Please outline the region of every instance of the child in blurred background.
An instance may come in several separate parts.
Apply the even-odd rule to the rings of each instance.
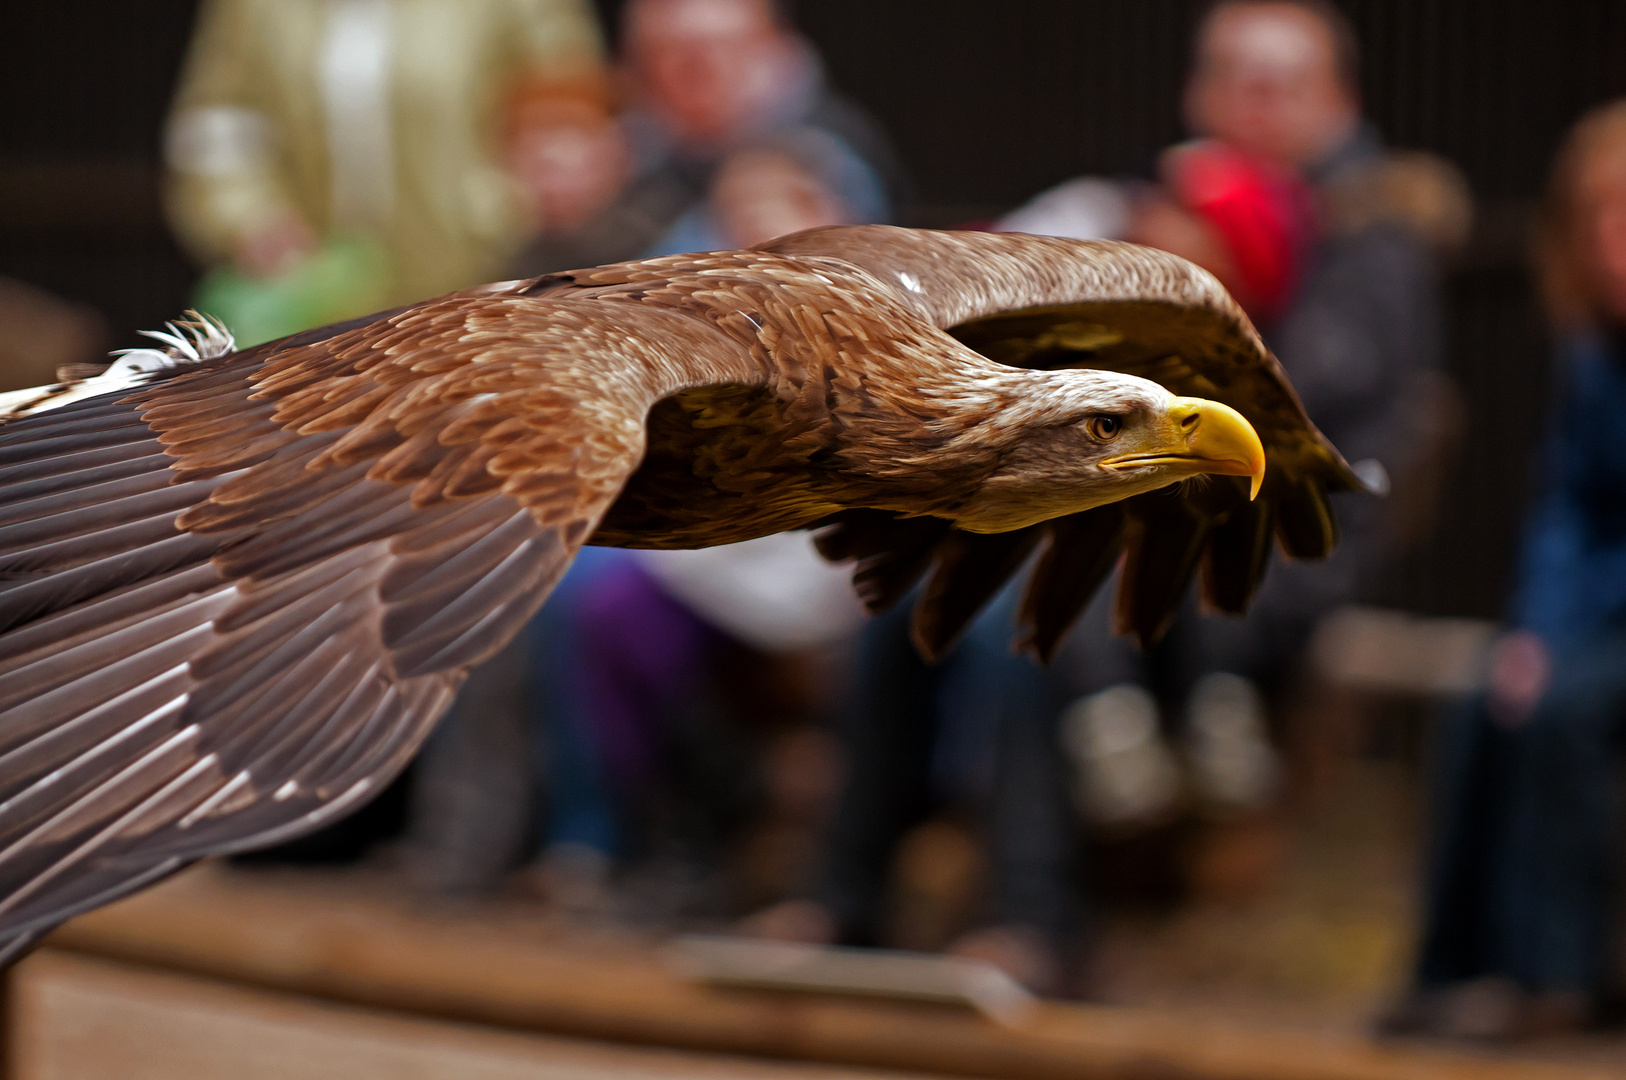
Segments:
[[[814,128],[800,127],[735,152],[720,162],[705,200],[687,211],[653,247],[652,253],[721,250],[748,247],[785,234],[817,226],[885,221],[889,217],[887,200],[874,172],[838,138]]]

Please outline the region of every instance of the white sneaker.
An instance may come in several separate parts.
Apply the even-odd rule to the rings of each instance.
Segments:
[[[1150,693],[1139,685],[1121,684],[1074,701],[1063,714],[1062,744],[1074,768],[1074,799],[1085,819],[1094,823],[1119,826],[1141,823],[1157,817],[1174,803],[1180,791],[1180,771],[1160,732],[1158,706]]]
[[[1194,787],[1199,797],[1210,804],[1233,809],[1257,810],[1271,803],[1279,793],[1282,771],[1277,753],[1267,740],[1265,702],[1257,687],[1247,678],[1229,673],[1211,673],[1198,680],[1187,702],[1187,751]]]

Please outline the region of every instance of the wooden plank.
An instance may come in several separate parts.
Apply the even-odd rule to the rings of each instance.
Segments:
[[[12,1076],[19,1080],[184,1080],[456,1080],[605,1080],[910,1080],[907,1074],[758,1061],[676,1051],[621,1047],[541,1035],[527,1035],[302,998],[212,980],[45,950],[22,963],[12,979]]]
[[[1434,1080],[1602,1080],[1603,1071],[1513,1062],[1186,1018],[1159,1011],[1044,1003],[1019,1025],[1000,1025],[962,1008],[720,989],[686,982],[660,966],[647,945],[548,931],[488,914],[435,915],[312,876],[270,877],[205,868],[70,923],[50,939],[60,947],[330,998],[438,1016],[616,1041],[763,1056],[1016,1080]]]
[[[714,985],[783,991],[886,998],[967,1006],[1007,1026],[1023,1021],[1038,1006],[1038,999],[1001,969],[988,962],[945,955],[887,949],[820,946],[762,940],[728,935],[684,935],[669,943],[661,952],[669,967],[685,977]]]

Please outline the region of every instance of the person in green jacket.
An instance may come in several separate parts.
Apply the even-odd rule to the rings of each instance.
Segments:
[[[223,318],[245,344],[388,306],[411,302],[496,278],[545,212],[513,157],[523,119],[538,99],[567,99],[609,110],[600,33],[589,3],[577,0],[204,0],[165,136],[167,211],[180,242],[211,271],[202,282],[198,305]]]

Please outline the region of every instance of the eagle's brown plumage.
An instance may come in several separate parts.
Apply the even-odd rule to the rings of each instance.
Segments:
[[[690,548],[823,524],[826,555],[857,560],[857,585],[872,606],[885,606],[926,577],[914,621],[922,649],[939,654],[1028,555],[1039,552],[1023,612],[1025,643],[1045,656],[1123,551],[1120,624],[1146,639],[1159,633],[1199,564],[1207,597],[1224,611],[1244,608],[1263,570],[1273,531],[1292,556],[1324,555],[1335,539],[1326,494],[1356,480],[1314,427],[1244,316],[1210,276],[1177,258],[1129,245],[867,227],[813,230],[748,251],[656,259],[485,287],[140,377],[133,386],[41,411],[0,428],[0,940],[20,946],[69,915],[127,892],[205,854],[257,846],[309,830],[367,798],[404,765],[474,664],[498,650],[536,609],[582,543]],[[1238,477],[1169,486],[1194,472],[1258,472],[1258,440],[1222,401],[1252,421],[1270,466],[1258,501]],[[1209,402],[1185,402],[1142,380],[1066,369],[1126,372]]]

